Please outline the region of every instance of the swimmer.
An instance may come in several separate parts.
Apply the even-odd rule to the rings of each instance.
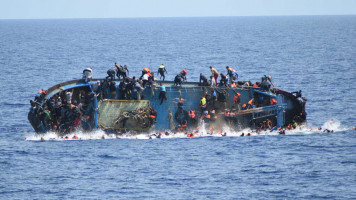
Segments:
[[[193,133],[189,133],[188,132],[187,137],[192,138],[194,137],[194,134]]]
[[[322,132],[332,133],[335,131],[332,130],[326,129]]]
[[[285,130],[280,130],[279,133],[281,135],[285,135]]]

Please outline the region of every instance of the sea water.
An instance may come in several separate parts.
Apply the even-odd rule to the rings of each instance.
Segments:
[[[356,199],[356,131],[352,130],[356,123],[356,16],[294,16],[290,17],[234,17],[186,18],[89,19],[27,20],[0,20],[0,95],[0,199],[222,199]],[[226,138],[216,133],[212,135],[203,131],[194,138],[188,138],[182,133],[150,139],[151,133],[119,136],[107,135],[100,130],[90,133],[76,132],[63,139],[51,133],[41,137],[35,134],[27,119],[30,101],[40,88],[46,89],[61,82],[80,78],[83,68],[93,67],[94,78],[104,78],[107,70],[114,67],[114,62],[127,65],[131,76],[139,76],[142,68],[149,67],[155,72],[161,64],[165,64],[168,74],[165,80],[171,80],[184,68],[188,70],[187,81],[198,81],[199,73],[210,75],[209,66],[214,66],[219,72],[226,73],[226,65],[237,69],[240,80],[259,81],[263,75],[272,75],[275,86],[286,91],[302,90],[302,94],[307,98],[307,125],[280,136],[277,132],[264,132],[247,137],[239,136],[250,131],[233,132],[225,126]],[[334,130],[334,133],[324,133],[324,129]],[[75,134],[79,139],[72,139]]]

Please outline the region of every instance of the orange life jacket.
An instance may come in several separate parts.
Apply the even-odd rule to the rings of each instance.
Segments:
[[[273,105],[277,103],[277,100],[274,98],[273,97],[270,101],[270,105]]]
[[[237,102],[240,96],[240,93],[236,93],[233,98],[233,101],[236,102]]]
[[[195,118],[195,114],[193,110],[192,110],[188,112],[190,118],[194,119]]]
[[[146,68],[142,69],[148,73],[150,73],[150,69],[148,68]]]
[[[182,71],[184,75],[184,77],[187,73],[187,72],[184,68]]]
[[[253,99],[252,99],[247,103],[252,106],[253,104]]]
[[[157,116],[151,115],[150,114],[150,118],[155,119],[156,117]]]
[[[257,87],[259,86],[255,83],[254,85],[253,83],[253,87]]]
[[[187,137],[193,138],[194,136],[194,134],[193,133],[189,133],[188,132]]]
[[[228,117],[230,116],[230,112],[225,112],[225,116]]]

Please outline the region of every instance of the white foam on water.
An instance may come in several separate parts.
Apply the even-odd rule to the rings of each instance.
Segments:
[[[235,131],[230,127],[226,125],[222,127],[220,131],[211,131],[204,128],[204,123],[202,123],[196,131],[188,132],[184,131],[180,132],[165,131],[154,131],[146,133],[142,133],[128,132],[120,135],[116,134],[111,134],[99,129],[91,132],[78,131],[65,135],[59,135],[54,132],[49,132],[45,134],[34,134],[29,136],[25,138],[25,140],[34,141],[45,141],[54,140],[58,141],[73,140],[87,140],[110,139],[159,139],[182,138],[212,137],[225,137],[258,136],[267,136],[280,135],[279,130],[271,131],[269,130],[257,132],[253,130],[249,129],[239,130],[241,131]],[[285,130],[285,135],[295,135],[316,134],[329,133],[325,130],[333,131],[334,133],[349,130],[351,129],[343,128],[340,121],[334,120],[329,120],[320,127],[312,125],[307,123],[301,124],[293,130]],[[193,137],[188,137],[187,133],[195,133]],[[168,135],[164,134],[167,132]]]

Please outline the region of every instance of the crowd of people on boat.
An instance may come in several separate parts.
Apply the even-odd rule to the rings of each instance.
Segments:
[[[94,112],[95,108],[93,104],[95,94],[90,91],[83,90],[79,91],[79,99],[80,103],[76,100],[72,99],[73,94],[73,90],[62,91],[48,99],[44,99],[44,97],[48,91],[40,90],[34,101],[30,101],[31,106],[28,118],[31,124],[34,128],[36,132],[43,133],[49,131],[59,132],[64,133],[68,133],[79,129],[82,130],[91,130],[94,126]]]
[[[273,88],[272,76],[263,76],[261,82],[257,82],[253,84],[249,81],[239,82],[238,79],[239,75],[235,69],[226,65],[226,74],[222,73],[219,74],[218,70],[211,66],[209,68],[211,72],[209,79],[202,73],[200,73],[199,82],[199,86],[224,86],[237,87],[238,85],[258,87],[265,89],[269,89]],[[140,85],[144,88],[152,84],[156,80],[153,73],[150,68],[145,67],[142,71],[142,75],[138,78],[134,76],[129,78],[129,71],[128,66],[115,63],[114,68],[107,71],[108,76],[106,78],[112,81],[117,77],[120,82],[122,80],[127,81],[131,80],[135,83],[138,81],[143,81]],[[180,86],[184,84],[185,81],[187,81],[187,71],[188,70],[184,69],[175,76],[173,81],[176,86]],[[169,74],[168,73],[164,64],[161,64],[158,69],[157,74],[159,75],[159,79],[165,81],[165,74]],[[92,68],[86,68],[83,72],[83,79],[87,82],[92,79],[93,75]],[[220,79],[218,83],[218,81],[220,75]],[[125,79],[128,78],[128,80]]]
[[[95,83],[97,89],[96,93],[100,93],[102,98],[110,98],[130,100],[140,100],[145,98],[142,93],[145,88],[154,86],[160,89],[160,93],[159,97],[161,105],[166,98],[166,94],[165,87],[160,84],[157,86],[155,81],[157,80],[154,76],[155,73],[151,72],[151,68],[143,68],[142,73],[140,77],[134,77],[136,76],[129,77],[129,71],[127,66],[115,63],[115,67],[108,70],[106,79],[100,82]],[[238,81],[238,74],[236,70],[226,65],[226,74],[220,73],[220,80],[218,84],[219,73],[217,69],[211,66],[210,67],[211,75],[209,80],[203,73],[200,73],[199,86],[212,86],[210,87],[221,86],[230,87],[247,86],[258,87],[267,90],[273,89],[272,76],[266,76],[262,77],[261,82],[257,82],[253,84],[249,81]],[[182,86],[187,79],[187,70],[183,68],[175,77],[173,81],[174,85],[178,86]],[[83,72],[83,78],[86,82],[93,79],[92,68],[86,68]],[[161,80],[165,81],[165,74],[169,74],[168,73],[163,63],[158,68],[157,74],[159,74]],[[238,108],[247,109],[252,107],[252,102],[248,102],[250,103]],[[116,86],[115,78],[115,74],[119,82]]]
[[[50,130],[62,132],[71,132],[78,129],[91,130],[94,126],[94,117],[93,115],[95,108],[93,104],[95,96],[98,102],[102,99],[111,99],[140,100],[145,98],[142,92],[147,87],[159,89],[159,101],[161,105],[167,98],[165,86],[160,82],[158,86],[156,84],[154,74],[149,68],[143,68],[141,76],[137,78],[135,76],[129,77],[129,70],[127,66],[115,63],[113,68],[108,70],[106,78],[92,83],[91,89],[81,90],[75,95],[80,97],[73,100],[73,90],[68,90],[62,91],[47,99],[43,98],[47,95],[48,91],[40,90],[34,101],[31,100],[31,109],[29,113],[29,120],[37,132],[45,132]],[[218,86],[232,87],[245,86],[259,87],[270,90],[273,85],[271,76],[264,76],[261,81],[252,85],[251,81],[243,82],[238,82],[238,72],[231,67],[226,66],[226,74],[219,73],[215,67],[210,66],[211,75],[209,81],[201,72],[199,83],[200,86],[209,86],[213,87]],[[204,121],[207,124],[216,120],[218,109],[215,102],[226,102],[226,95],[221,91],[215,89],[201,97],[199,104],[200,110],[191,110],[183,114],[189,116],[189,121],[196,125],[199,119]],[[245,104],[241,104],[240,93],[236,92],[233,98],[233,104],[230,110],[225,110],[224,114],[226,122],[231,123],[234,116],[234,112],[267,105],[273,105],[277,103],[276,98],[267,98],[261,95],[252,98]],[[175,76],[173,83],[177,86],[182,86],[187,79],[187,70],[185,68]],[[93,68],[87,68],[83,70],[83,81],[88,82],[93,80]],[[165,74],[168,74],[164,64],[160,64],[157,73],[161,79],[165,80]],[[183,112],[183,98],[177,98],[178,112]],[[178,130],[184,130],[187,126],[187,120],[179,121]],[[259,126],[271,128],[270,123],[265,121]],[[218,78],[220,74],[220,81],[218,84]],[[120,82],[115,82],[117,78]]]

